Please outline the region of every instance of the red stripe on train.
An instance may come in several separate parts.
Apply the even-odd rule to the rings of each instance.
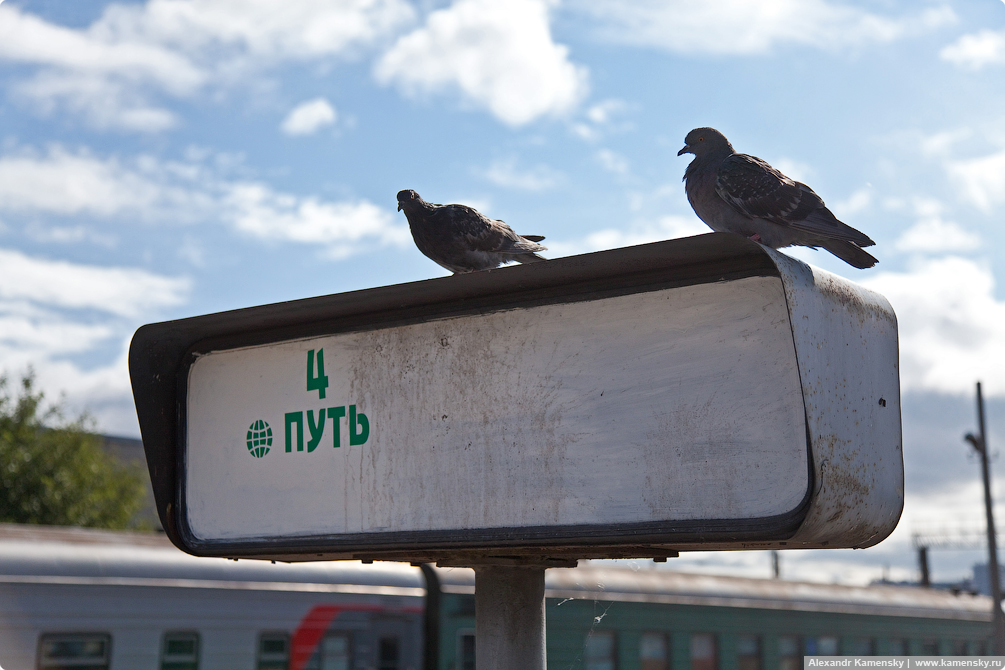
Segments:
[[[290,670],[302,670],[317,648],[326,631],[341,612],[346,611],[365,611],[369,612],[382,611],[388,611],[414,613],[421,613],[423,608],[389,608],[377,605],[319,605],[312,608],[302,620],[292,637],[291,649]]]

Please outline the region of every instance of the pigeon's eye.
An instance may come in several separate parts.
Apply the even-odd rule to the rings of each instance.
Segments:
[[[699,142],[703,142],[704,138],[705,137],[699,137],[698,140]]]
[[[416,195],[416,193],[412,192],[409,195],[410,199],[415,199]]]

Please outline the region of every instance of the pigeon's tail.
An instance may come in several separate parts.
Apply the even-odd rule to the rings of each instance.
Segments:
[[[850,242],[835,239],[822,242],[818,244],[831,253],[854,267],[860,269],[864,269],[872,267],[878,263],[878,260],[855,244]]]
[[[547,259],[535,253],[525,253],[511,256],[510,259],[521,263],[534,263],[544,261],[548,260]]]

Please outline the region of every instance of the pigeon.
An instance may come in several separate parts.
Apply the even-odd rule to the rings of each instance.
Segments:
[[[412,189],[399,191],[397,195],[398,211],[404,211],[416,246],[427,257],[455,274],[491,269],[508,262],[532,263],[546,260],[535,252],[548,249],[538,243],[545,237],[537,235],[518,236],[504,221],[490,219],[471,207],[459,204],[438,205],[427,202]]]
[[[692,130],[685,138],[685,145],[677,154],[691,153],[696,156],[686,169],[684,179],[688,199],[698,217],[715,231],[738,233],[772,248],[800,245],[814,248],[821,247],[853,266],[862,269],[874,266],[878,260],[861,249],[875,244],[868,236],[838,220],[821,199],[809,186],[793,180],[757,157],[736,153],[728,140],[717,130],[705,127]]]

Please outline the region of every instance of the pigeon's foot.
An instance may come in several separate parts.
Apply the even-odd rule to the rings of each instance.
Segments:
[[[747,238],[751,240],[752,241],[760,243],[762,241],[760,235],[757,233],[753,234]]]

